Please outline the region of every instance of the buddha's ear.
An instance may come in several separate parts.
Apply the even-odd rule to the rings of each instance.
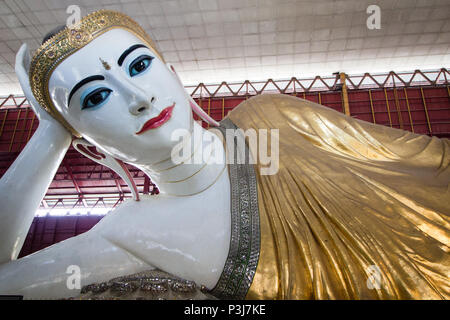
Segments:
[[[221,125],[216,121],[203,110],[188,93],[187,93],[190,105],[193,111],[194,112],[203,120],[207,123],[211,125],[217,127]],[[174,66],[170,63],[166,63],[166,65],[170,71],[174,74],[181,86],[184,87],[178,75],[175,70]]]
[[[139,201],[139,194],[135,183],[130,173],[124,163],[120,160],[106,154],[99,152],[94,145],[84,139],[75,139],[72,143],[73,147],[79,152],[88,158],[95,162],[105,166],[109,168],[119,175],[128,185],[133,195],[133,200]]]
[[[166,63],[166,65],[170,72],[174,74],[180,85],[184,87],[184,84],[183,86],[182,82],[177,73],[175,70],[174,66],[170,63]]]
[[[176,72],[174,66],[170,63],[166,63],[166,65],[171,72],[175,74],[176,74]]]

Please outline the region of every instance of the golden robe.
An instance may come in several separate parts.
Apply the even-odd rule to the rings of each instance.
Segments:
[[[259,165],[255,166],[258,185],[258,203],[260,214],[260,255],[255,276],[246,297],[252,299],[450,299],[450,235],[449,231],[450,201],[450,140],[416,134],[358,120],[317,104],[287,95],[261,95],[248,100],[229,113],[228,118],[242,129],[279,129],[279,172],[274,175],[259,175]],[[374,278],[374,266],[381,272]]]

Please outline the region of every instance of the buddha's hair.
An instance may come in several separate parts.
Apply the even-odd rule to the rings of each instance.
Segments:
[[[47,33],[44,37],[42,41],[42,45],[44,43],[59,32],[63,30],[66,26],[65,25],[61,25],[56,27]]]

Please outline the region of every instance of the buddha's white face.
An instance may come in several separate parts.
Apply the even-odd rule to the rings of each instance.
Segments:
[[[49,83],[49,91],[55,106],[70,125],[87,140],[115,157],[124,161],[142,164],[160,161],[167,158],[172,148],[178,142],[170,140],[172,132],[177,129],[191,130],[193,122],[192,114],[187,94],[174,72],[168,68],[146,44],[133,34],[123,29],[112,29],[97,38],[62,62],[52,73]]]

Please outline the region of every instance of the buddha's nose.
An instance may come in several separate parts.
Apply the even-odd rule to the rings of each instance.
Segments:
[[[129,112],[134,115],[138,116],[144,113],[149,109],[153,107],[157,99],[157,95],[150,90],[143,88],[132,81],[126,77],[121,76],[117,76],[110,79],[120,90],[126,100],[129,101]]]
[[[149,109],[153,104],[155,102],[156,98],[152,95],[149,96],[145,95],[146,96],[139,97],[134,101],[130,104],[129,109],[130,113],[136,116],[144,112]]]

